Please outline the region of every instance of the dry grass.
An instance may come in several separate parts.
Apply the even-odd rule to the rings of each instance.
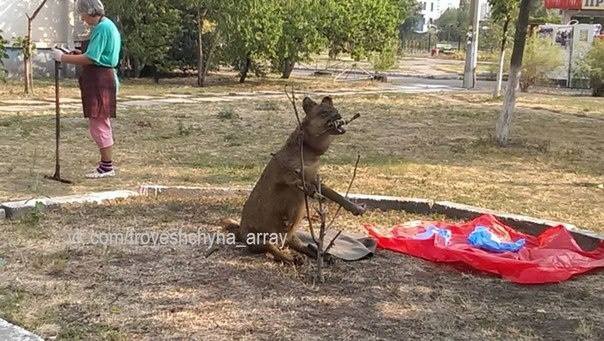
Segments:
[[[502,339],[600,339],[604,338],[602,275],[590,274],[558,285],[544,286],[517,286],[496,278],[427,262],[385,251],[368,260],[355,263],[337,262],[326,269],[326,284],[319,287],[312,282],[312,263],[296,268],[279,265],[262,256],[252,256],[241,250],[229,247],[222,248],[209,259],[204,258],[205,246],[98,246],[69,243],[69,236],[78,231],[83,235],[135,231],[139,233],[217,232],[216,221],[226,216],[237,217],[245,197],[206,197],[153,200],[139,198],[98,207],[74,207],[48,211],[34,218],[0,223],[0,256],[4,261],[0,286],[0,317],[13,321],[47,338],[92,340],[187,339],[217,340],[222,339],[405,339],[409,338]],[[422,217],[401,213],[369,212],[368,216],[358,219],[343,215],[335,225],[358,232],[362,222],[376,222],[385,225]]]
[[[604,182],[604,114],[601,98],[526,94],[521,97],[512,132],[513,144],[508,148],[498,148],[491,138],[499,104],[486,94],[460,93],[349,97],[336,97],[336,105],[346,117],[359,112],[364,116],[353,124],[349,133],[339,138],[323,161],[323,177],[334,187],[344,189],[350,175],[357,151],[362,157],[354,192],[408,196],[454,201],[494,209],[568,222],[593,230],[604,231],[604,198],[602,186]],[[0,114],[0,200],[26,199],[42,195],[50,196],[116,188],[135,188],[142,183],[193,185],[252,185],[270,156],[283,142],[296,123],[288,102],[284,100],[262,100],[128,108],[121,111],[115,123],[116,155],[119,177],[105,181],[88,181],[81,178],[97,161],[95,146],[89,140],[85,122],[74,108],[63,118],[63,172],[66,177],[76,181],[74,186],[66,186],[42,179],[42,175],[53,173],[53,112],[36,112]]]
[[[322,90],[326,91],[343,87],[356,89],[375,88],[374,84],[369,81],[361,81],[349,82],[344,85],[340,82],[334,82],[332,78],[310,77],[298,77],[287,80],[281,79],[276,74],[261,78],[250,76],[243,85],[238,82],[237,74],[233,72],[222,71],[208,75],[207,86],[203,88],[196,87],[196,78],[183,78],[161,79],[158,87],[152,79],[131,79],[123,80],[120,86],[119,96],[123,98],[136,95],[159,96],[168,94],[199,95],[222,93],[276,91],[282,91],[286,85],[294,85],[302,91],[311,89],[315,91]],[[3,100],[26,99],[41,99],[54,101],[54,79],[37,79],[34,83],[35,90],[34,95],[28,96],[23,93],[23,83],[13,80],[3,83],[0,89],[0,104]],[[61,96],[66,97],[79,98],[80,93],[76,79],[63,79],[61,83]]]

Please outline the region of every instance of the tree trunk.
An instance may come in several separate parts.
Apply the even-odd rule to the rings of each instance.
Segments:
[[[204,86],[204,78],[203,76],[205,71],[203,59],[204,58],[203,51],[203,45],[202,32],[201,28],[202,24],[200,22],[198,32],[198,56],[197,65],[198,71],[197,84],[200,88]]]
[[[287,60],[285,61],[284,62],[284,66],[282,76],[281,78],[284,79],[289,79],[293,70],[294,70],[296,63],[295,61]]]
[[[27,55],[27,51],[24,50],[23,52],[24,56],[23,60],[24,76],[23,78],[24,82],[24,90],[25,94],[30,94],[30,90],[29,85],[30,85],[29,80],[30,79],[29,77],[28,64],[29,60],[26,55]]]
[[[244,83],[247,77],[249,70],[251,66],[251,59],[248,55],[245,59],[244,65],[240,71],[240,83]]]
[[[500,53],[498,70],[496,84],[494,94],[493,93],[494,98],[497,98],[501,96],[502,85],[503,79],[504,68],[505,58],[505,50],[501,50]]]
[[[511,19],[510,16],[507,16],[504,23],[503,28],[503,33],[501,42],[501,46],[499,58],[499,66],[497,76],[497,80],[495,89],[494,93],[494,97],[497,98],[501,96],[502,83],[503,79],[504,68],[505,56],[505,50],[507,42],[507,34],[509,23]]]
[[[136,79],[140,78],[141,73],[144,66],[145,65],[141,62],[135,59],[134,58],[133,64],[134,78],[136,78]]]
[[[32,42],[32,18],[28,17],[27,31],[27,35],[24,44],[25,44],[23,52],[24,58],[24,72],[25,94],[31,94],[33,91],[32,87],[33,79],[31,75],[32,67],[31,59],[32,51],[31,40]]]
[[[197,80],[197,84],[200,88],[204,86],[205,70],[204,60],[203,41],[203,26],[206,14],[207,14],[207,9],[198,8],[198,32],[197,36],[198,50],[197,56],[198,58],[197,63],[198,73]]]
[[[30,17],[26,12],[27,24],[27,35],[25,43],[26,44],[23,48],[24,60],[24,71],[25,93],[28,94],[33,93],[33,70],[31,58],[32,58],[32,23],[48,0],[43,0]]]
[[[513,51],[511,59],[510,70],[506,89],[506,93],[501,113],[496,124],[496,134],[497,142],[502,146],[506,146],[509,142],[509,134],[517,97],[517,90],[519,83],[523,57],[526,41],[530,7],[532,0],[521,0],[519,8],[519,15],[516,26]]]
[[[218,42],[219,36],[219,31],[216,31],[213,36],[208,50],[206,54],[206,58],[205,58],[202,77],[202,84],[205,84],[205,82],[212,60],[212,59],[216,44]]]

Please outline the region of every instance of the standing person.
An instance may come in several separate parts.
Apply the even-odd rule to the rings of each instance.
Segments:
[[[89,179],[95,179],[115,176],[112,157],[114,141],[110,118],[116,118],[116,100],[119,83],[115,69],[118,64],[121,45],[121,36],[115,24],[105,16],[104,6],[100,0],[77,0],[75,9],[79,12],[81,20],[91,27],[90,39],[85,52],[76,51],[67,55],[58,49],[53,49],[53,58],[59,62],[78,65],[82,66],[82,71],[79,81],[83,106],[84,117],[88,118],[90,135],[100,150],[100,162],[95,170],[85,176]]]

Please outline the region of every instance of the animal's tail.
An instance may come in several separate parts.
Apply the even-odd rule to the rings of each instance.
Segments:
[[[241,241],[241,236],[240,224],[235,221],[236,220],[230,219],[223,219],[221,222],[221,227],[222,225],[224,231],[228,233],[233,233],[236,237],[237,241]]]

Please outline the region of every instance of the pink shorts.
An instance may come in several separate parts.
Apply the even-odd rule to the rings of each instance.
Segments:
[[[89,118],[89,128],[90,134],[92,138],[101,150],[102,149],[107,148],[113,146],[114,142],[110,118]]]

